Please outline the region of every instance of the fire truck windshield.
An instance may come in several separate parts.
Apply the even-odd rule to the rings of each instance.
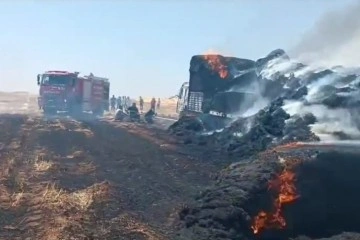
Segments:
[[[41,83],[45,85],[58,85],[56,84],[63,85],[68,85],[70,83],[71,77],[66,75],[43,75]]]

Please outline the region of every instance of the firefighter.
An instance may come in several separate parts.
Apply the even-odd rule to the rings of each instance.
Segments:
[[[128,106],[126,102],[126,97],[124,96],[122,96],[122,103],[124,108],[127,109],[128,107]]]
[[[134,121],[135,120],[140,120],[140,116],[138,108],[137,109],[136,103],[133,103],[132,106],[129,107],[128,110],[130,116],[130,120]]]
[[[110,100],[111,110],[111,111],[115,111],[116,99],[114,94]]]
[[[160,98],[158,98],[157,105],[157,109],[160,109]]]
[[[145,113],[144,117],[146,122],[151,124],[152,122],[153,124],[154,115],[155,117],[155,112],[151,109],[146,113]]]
[[[144,101],[142,97],[140,96],[139,100],[140,110],[142,113],[143,109]]]
[[[151,109],[155,112],[156,101],[154,97],[153,97],[150,104],[151,105]]]
[[[122,100],[121,96],[118,96],[117,101],[117,109],[122,109]]]

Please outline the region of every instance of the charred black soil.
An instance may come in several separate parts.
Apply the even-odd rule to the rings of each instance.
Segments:
[[[5,230],[0,234],[1,239],[116,239],[172,239],[173,230],[172,226],[177,210],[202,191],[211,181],[215,168],[195,161],[189,156],[166,146],[166,142],[152,141],[152,137],[135,126],[130,131],[122,126],[115,126],[107,122],[97,120],[82,122],[69,119],[44,119],[40,117],[14,116],[0,116],[1,156],[2,172],[0,184],[1,196],[0,203],[2,218],[0,227]]]

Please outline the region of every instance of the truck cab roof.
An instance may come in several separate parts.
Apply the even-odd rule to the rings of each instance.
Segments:
[[[43,74],[52,75],[78,75],[78,72],[71,72],[65,71],[51,70],[52,71],[47,71]]]

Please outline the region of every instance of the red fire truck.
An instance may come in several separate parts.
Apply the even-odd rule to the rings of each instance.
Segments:
[[[108,110],[109,98],[109,90],[110,84],[107,78],[96,77],[92,74],[86,76],[80,77],[79,72],[57,71],[47,71],[42,74],[37,74],[37,83],[40,88],[38,101],[40,109],[43,109],[44,113],[50,113],[54,114],[58,111],[63,111],[68,112],[71,114],[75,114],[83,112],[91,112],[95,115],[103,115],[104,110]]]

